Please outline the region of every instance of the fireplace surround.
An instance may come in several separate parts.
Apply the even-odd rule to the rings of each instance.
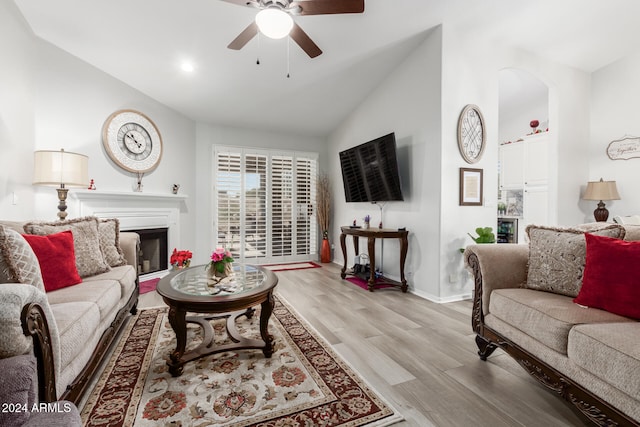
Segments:
[[[180,247],[180,212],[184,207],[187,196],[174,194],[159,194],[94,190],[79,190],[72,193],[77,202],[77,216],[95,216],[101,218],[119,218],[121,231],[135,231],[139,233],[143,242],[146,238],[152,242],[140,247],[145,251],[158,257],[157,266],[152,260],[151,256],[143,255],[139,269],[142,280],[164,276],[168,270],[168,261],[171,248]],[[166,243],[159,243],[159,233],[166,233]],[[144,263],[145,258],[149,263],[147,272]]]

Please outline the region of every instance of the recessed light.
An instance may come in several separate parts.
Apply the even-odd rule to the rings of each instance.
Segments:
[[[181,69],[186,72],[193,72],[194,70],[194,65],[191,63],[185,62],[181,64]]]

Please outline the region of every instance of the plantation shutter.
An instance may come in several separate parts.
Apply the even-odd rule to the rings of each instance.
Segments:
[[[274,151],[244,148],[216,146],[214,150],[214,221],[216,229],[216,245],[230,250],[236,260],[256,263],[287,262],[316,259],[318,242],[317,223],[314,210],[316,189],[315,184],[317,169],[317,154]]]

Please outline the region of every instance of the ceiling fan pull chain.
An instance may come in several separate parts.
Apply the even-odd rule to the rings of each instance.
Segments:
[[[290,37],[287,37],[287,78],[290,78]]]
[[[261,41],[260,33],[259,31],[257,35],[258,37],[258,52],[256,64],[259,65],[260,65],[260,59]]]

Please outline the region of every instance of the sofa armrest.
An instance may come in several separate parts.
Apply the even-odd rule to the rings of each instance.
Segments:
[[[137,272],[139,263],[138,257],[140,244],[140,237],[138,233],[132,232],[120,232],[119,240],[120,246],[123,252],[125,258],[128,264],[133,266]]]
[[[58,329],[45,293],[33,286],[24,284],[9,283],[0,285],[0,357],[10,357],[33,352],[38,362],[39,395],[41,400],[46,401],[56,400],[55,379],[59,372],[60,348]]]
[[[478,299],[479,321],[483,321],[483,316],[489,313],[490,294],[495,289],[524,287],[527,277],[527,267],[529,251],[528,245],[510,244],[483,244],[468,246],[464,252],[465,264],[473,272],[475,285],[475,294],[474,299]],[[474,300],[474,310],[476,304]]]

